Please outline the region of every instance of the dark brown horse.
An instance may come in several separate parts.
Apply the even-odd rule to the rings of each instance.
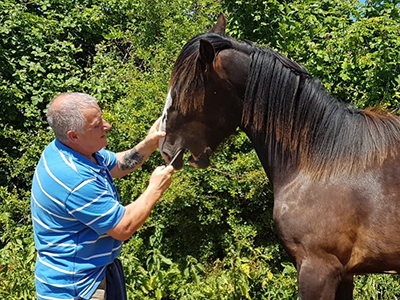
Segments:
[[[209,158],[218,145],[239,127],[248,135],[273,186],[274,198],[274,221],[280,237],[288,253],[293,257],[298,273],[299,297],[304,300],[314,300],[352,299],[353,274],[393,272],[400,272],[400,118],[374,109],[358,110],[335,99],[327,93],[318,80],[312,77],[304,67],[271,50],[235,40],[225,35],[225,18],[221,15],[211,32],[194,37],[183,48],[174,66],[171,78],[169,94],[162,118],[167,135],[160,148],[167,163],[181,149],[189,149],[192,154],[190,161],[193,166],[203,168],[209,166]],[[183,167],[181,152],[174,163],[174,167],[178,169]]]

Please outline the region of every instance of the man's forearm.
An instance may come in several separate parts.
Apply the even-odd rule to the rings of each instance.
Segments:
[[[116,153],[117,158],[118,162],[116,166],[111,170],[111,173],[114,178],[119,178],[124,176],[130,173],[134,170],[140,167],[147,159],[154,150],[154,147],[150,147],[146,141],[142,141],[131,149],[121,152]]]
[[[143,224],[149,216],[158,199],[160,198],[162,193],[153,190],[148,188],[137,200],[131,203],[125,207],[126,209],[124,215],[119,223],[111,230],[107,233],[116,239],[123,241],[129,239]]]
[[[122,171],[131,170],[133,170],[140,166],[144,161],[145,155],[143,155],[139,154],[135,147],[134,149],[129,150],[124,153],[120,162],[119,161],[119,165]]]

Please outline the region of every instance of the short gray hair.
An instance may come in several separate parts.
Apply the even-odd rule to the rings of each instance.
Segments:
[[[60,141],[68,141],[67,131],[73,130],[82,133],[85,125],[86,125],[86,120],[81,111],[92,106],[97,105],[97,100],[93,96],[83,93],[74,92],[72,93],[63,93],[53,98],[47,111],[47,120],[55,135]],[[54,106],[53,103],[60,97],[66,97],[63,101]]]

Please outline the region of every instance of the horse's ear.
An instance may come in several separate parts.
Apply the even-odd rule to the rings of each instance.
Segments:
[[[212,65],[213,61],[215,57],[215,51],[211,43],[205,40],[201,39],[200,41],[200,45],[199,54],[201,64],[204,71],[207,71]]]
[[[217,23],[214,25],[210,31],[210,32],[222,35],[225,35],[226,25],[226,19],[223,13],[220,13],[218,17]]]

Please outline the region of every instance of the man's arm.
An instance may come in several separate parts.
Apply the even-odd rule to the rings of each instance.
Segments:
[[[126,206],[125,212],[121,220],[114,228],[107,232],[108,234],[116,239],[123,241],[129,239],[143,224],[149,216],[153,208],[166,189],[171,185],[171,177],[174,171],[173,166],[162,166],[157,168],[156,168],[151,177],[149,185],[142,195],[135,201]]]
[[[146,138],[133,148],[125,151],[116,153],[117,160],[118,162],[114,168],[110,171],[112,176],[115,178],[119,178],[124,176],[130,173],[134,170],[141,166],[154,151],[158,146],[158,140],[165,136],[165,133],[158,131],[160,120],[159,118],[153,125],[150,130]]]

